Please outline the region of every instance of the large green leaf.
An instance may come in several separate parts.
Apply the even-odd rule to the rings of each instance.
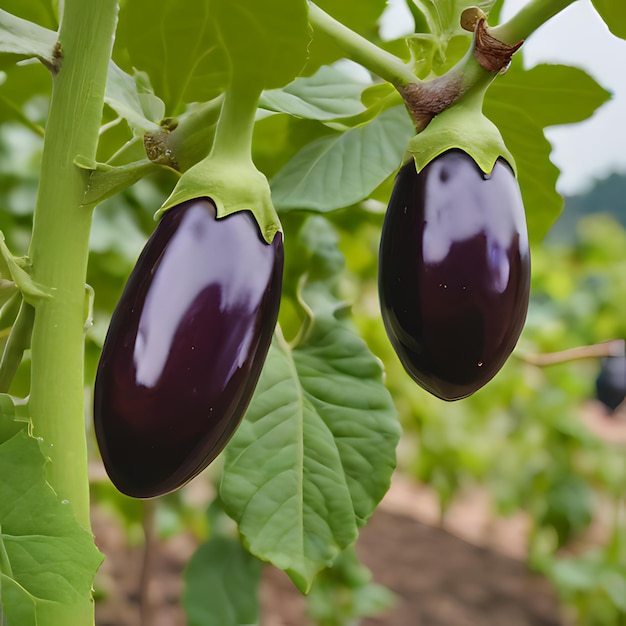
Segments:
[[[609,94],[584,72],[576,68],[559,65],[540,65],[525,71],[519,58],[504,76],[497,79],[487,93],[484,108],[485,113],[499,128],[509,149],[516,160],[519,181],[527,215],[529,235],[534,242],[540,241],[557,218],[562,208],[563,200],[555,189],[559,171],[548,159],[552,148],[542,132],[545,126],[577,122],[586,119],[603,103],[609,98]]]
[[[332,66],[322,66],[313,76],[306,78],[300,78],[280,89],[266,91],[261,95],[260,106],[273,111],[287,113],[300,118],[319,120],[330,120],[357,115],[366,109],[361,101],[361,94],[370,84],[346,73]]]
[[[128,0],[122,7],[115,54],[119,64],[128,70],[133,66],[147,73],[157,95],[164,100],[169,114],[174,115],[181,112],[185,103],[210,100],[226,87],[234,70],[238,76],[254,77],[254,82],[268,88],[280,87],[292,80],[305,63],[309,36],[307,21],[307,9],[305,0],[268,0],[261,3],[254,0],[247,0],[233,3],[228,0],[197,0],[192,7],[184,0],[166,0],[156,3],[146,0]]]
[[[24,0],[2,0],[2,9],[13,14],[23,19],[28,20],[43,27],[56,30],[58,26],[58,7],[60,0],[38,0],[35,2],[24,2]]]
[[[257,624],[259,617],[258,586],[260,581],[262,564],[245,550],[239,541],[230,537],[215,536],[200,546],[190,559],[185,571],[185,581],[186,585],[183,600],[188,626],[236,626]]]
[[[311,143],[298,152],[271,181],[273,202],[278,210],[306,209],[324,212],[346,207],[365,199],[377,187],[399,166],[408,141],[414,133],[413,125],[404,107],[400,106],[385,111],[366,125],[349,130],[341,134],[324,137]]]
[[[618,0],[592,0],[593,5],[613,34],[623,39],[626,39],[626,3]]]
[[[0,52],[8,53],[26,57],[36,57],[51,63],[53,59],[53,51],[57,38],[56,33],[37,24],[15,16],[0,8]]]
[[[168,114],[175,115],[181,112],[185,103],[196,101],[206,101],[216,96],[228,82],[228,66],[223,48],[218,43],[211,0],[196,0],[192,6],[185,0],[163,0],[156,3],[149,0],[127,0],[122,6],[114,53],[119,65],[129,71],[134,67],[147,73],[156,93],[166,104]],[[193,21],[189,20],[193,11]]]
[[[40,451],[38,442],[22,428],[17,432],[4,402],[0,416],[2,440],[0,444],[0,600],[3,616],[9,624],[24,626],[41,626],[52,622],[64,605],[81,606],[89,613],[91,602],[91,586],[102,557],[94,545],[93,537],[77,523],[67,502],[61,502],[44,478],[45,460]]]
[[[230,0],[214,0],[215,12],[212,17],[216,19],[219,39],[226,51],[229,59],[231,72],[241,79],[245,78],[265,88],[275,88],[283,86],[295,78],[301,71],[306,61],[310,36],[308,24],[307,0],[239,0],[235,3]]]
[[[278,333],[273,343],[251,408],[228,448],[221,492],[226,511],[236,520],[245,543],[252,553],[286,571],[302,591],[308,590],[316,573],[331,563],[340,552],[357,539],[357,525],[364,523],[386,491],[394,465],[394,451],[399,432],[391,400],[383,386],[380,365],[351,328],[331,317],[316,318],[308,339],[293,350]]]

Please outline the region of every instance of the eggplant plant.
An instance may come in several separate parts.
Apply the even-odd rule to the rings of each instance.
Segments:
[[[0,148],[7,149],[15,135],[39,148],[35,180],[22,171],[1,181],[0,310],[0,624],[11,626],[88,626],[94,623],[93,583],[102,558],[90,532],[90,468],[102,463],[116,489],[135,498],[154,498],[181,488],[192,479],[218,483],[209,536],[189,564],[184,602],[189,624],[232,626],[259,622],[258,587],[261,561],[282,568],[304,594],[325,578],[361,598],[380,597],[352,551],[359,532],[389,488],[402,430],[381,362],[352,320],[342,233],[371,217],[381,232],[379,281],[381,316],[400,362],[420,386],[446,401],[466,397],[493,379],[514,349],[526,317],[530,285],[530,248],[538,246],[562,207],[543,126],[587,119],[609,94],[581,70],[558,65],[525,70],[520,58],[523,41],[576,0],[533,0],[507,21],[500,22],[501,1],[407,0],[413,33],[397,42],[382,42],[375,27],[387,3],[290,0],[200,0],[191,9],[183,0],[151,3],[146,0],[42,0],[36,4],[8,0],[0,11]],[[597,0],[593,4],[615,36],[625,37],[626,8]],[[341,619],[347,623],[374,609],[356,602]],[[346,58],[362,66],[367,77],[345,70]],[[236,527],[216,523],[215,509],[230,517]],[[200,580],[221,581],[207,589]]]

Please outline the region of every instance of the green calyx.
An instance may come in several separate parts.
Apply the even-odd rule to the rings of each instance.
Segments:
[[[423,131],[409,141],[405,161],[413,157],[418,172],[437,156],[451,149],[459,149],[470,155],[485,174],[490,174],[498,158],[503,158],[511,167],[517,176],[517,172],[514,158],[507,148],[498,128],[481,112],[485,88],[481,88],[466,93],[453,105],[435,117]]]
[[[169,209],[183,202],[207,196],[215,205],[218,219],[239,211],[248,210],[254,215],[264,239],[270,244],[276,233],[282,230],[278,216],[272,202],[269,184],[264,174],[255,167],[251,155],[252,135],[261,88],[251,83],[233,83],[226,91],[220,116],[217,124],[213,146],[209,155],[194,165],[182,175],[170,196],[156,214],[157,218]]]
[[[259,225],[262,236],[270,244],[276,233],[281,231],[280,221],[272,203],[269,184],[265,176],[250,163],[213,158],[209,155],[184,173],[171,194],[154,217],[160,218],[165,211],[186,201],[207,196],[215,204],[218,218],[222,218],[239,211],[248,210],[252,212]]]

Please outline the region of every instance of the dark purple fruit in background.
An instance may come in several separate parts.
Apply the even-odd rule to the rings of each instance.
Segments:
[[[405,369],[420,386],[444,400],[455,400],[468,396],[484,385],[499,371],[516,344],[526,318],[530,283],[530,259],[524,211],[518,184],[509,165],[499,158],[490,176],[485,175],[470,156],[460,150],[451,150],[435,158],[418,173],[412,160],[399,170],[384,222],[379,257],[379,291],[382,315],[389,338]]]
[[[626,356],[610,356],[602,359],[600,372],[595,382],[596,388],[596,398],[605,405],[605,406],[611,413],[621,404],[626,400]]]
[[[193,478],[219,454],[239,424],[250,401],[271,342],[280,303],[283,263],[282,233],[278,233],[269,245],[262,239],[255,219],[246,210],[216,221],[214,204],[207,199],[197,199],[168,210],[145,246],[113,314],[96,376],[94,407],[95,432],[108,475],[119,490],[134,497],[152,497],[175,490]]]

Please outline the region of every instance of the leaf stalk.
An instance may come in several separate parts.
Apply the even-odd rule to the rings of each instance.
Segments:
[[[532,0],[515,14],[511,19],[500,25],[490,28],[491,35],[497,39],[507,44],[514,44],[519,41],[527,39],[532,33],[549,20],[577,0]]]
[[[384,80],[400,89],[411,83],[419,83],[420,80],[401,59],[377,46],[336,20],[316,5],[310,2],[309,7],[309,19],[314,29],[327,35],[346,53],[347,57],[363,66]]]

